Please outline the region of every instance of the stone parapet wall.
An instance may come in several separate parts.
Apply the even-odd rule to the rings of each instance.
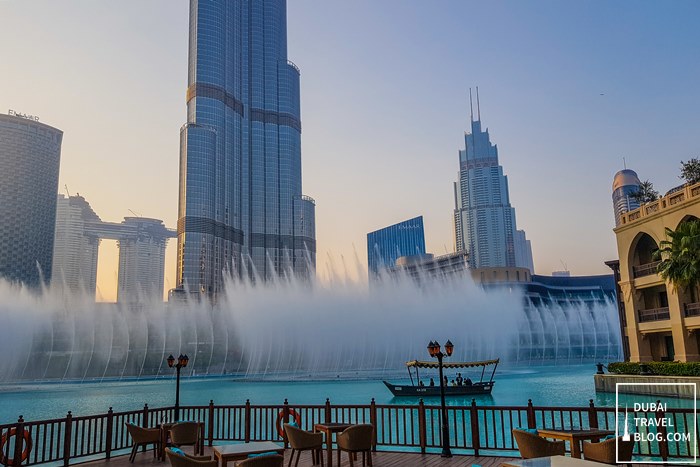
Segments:
[[[602,375],[594,375],[595,392],[603,392],[616,393],[616,383],[644,383],[644,386],[620,386],[619,392],[629,394],[639,394],[694,399],[693,387],[688,385],[682,386],[665,384],[668,383],[694,383],[696,387],[696,392],[699,389],[700,377],[664,376],[648,375],[650,376],[634,375],[622,375],[608,374]]]

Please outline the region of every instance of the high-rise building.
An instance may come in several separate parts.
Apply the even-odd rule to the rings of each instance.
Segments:
[[[123,222],[124,232],[131,232],[120,237],[118,241],[119,253],[119,262],[117,302],[137,302],[145,298],[161,298],[163,294],[164,280],[165,254],[167,239],[171,236],[161,220],[141,217],[126,217]]]
[[[165,249],[168,239],[175,237],[175,231],[166,228],[161,220],[141,217],[126,217],[122,223],[103,222],[81,195],[65,197],[58,194],[56,225],[56,240],[54,245],[52,285],[56,289],[71,293],[84,292],[94,297],[96,289],[97,266],[100,243],[102,239],[116,240],[119,250],[119,262],[117,292],[117,302],[134,303],[143,300],[162,298],[164,283]]]
[[[516,256],[515,261],[515,267],[525,268],[529,269],[531,273],[534,273],[534,264],[530,240],[526,239],[526,234],[524,230],[516,230],[514,238]]]
[[[100,241],[100,237],[86,228],[86,223],[97,223],[102,222],[88,202],[80,195],[66,197],[59,193],[57,201],[57,207],[53,256],[52,286],[57,289],[72,293],[84,291],[91,296],[95,297],[98,256]]]
[[[496,267],[532,267],[531,261],[527,259],[532,257],[531,248],[523,233],[517,242],[515,211],[510,204],[507,178],[499,164],[497,146],[491,143],[488,129],[482,132],[477,87],[477,121],[471,108],[471,133],[465,133],[465,149],[459,151],[460,168],[458,181],[454,185],[455,207],[454,214],[456,251],[468,251],[471,268]]]
[[[27,116],[11,111],[9,115],[0,115],[0,192],[2,196],[0,203],[0,278],[31,287],[37,287],[51,280],[55,221],[61,144],[63,132],[57,129],[39,122],[37,117]]]
[[[367,234],[368,270],[370,279],[376,278],[382,269],[393,267],[399,257],[408,257],[426,254],[423,217],[419,216],[378,230]]]
[[[615,173],[612,189],[612,196],[615,218],[615,225],[619,226],[622,218],[622,214],[636,209],[640,207],[639,200],[630,196],[634,193],[638,192],[640,187],[641,183],[635,171],[629,169],[625,169]]]
[[[286,0],[250,0],[242,3],[225,0],[190,0],[189,67],[187,97],[187,122],[181,130],[180,183],[178,222],[177,285],[189,291],[215,295],[221,289],[225,271],[235,275],[245,274],[265,279],[290,270],[298,276],[311,276],[315,269],[315,207],[313,199],[302,195],[300,98],[299,93],[299,69],[287,59]]]

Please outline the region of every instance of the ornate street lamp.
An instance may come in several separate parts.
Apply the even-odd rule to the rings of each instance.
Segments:
[[[452,457],[450,446],[448,420],[445,398],[443,371],[443,357],[452,355],[454,347],[452,343],[448,340],[445,345],[445,353],[443,354],[439,343],[435,341],[431,341],[427,347],[430,356],[438,359],[439,373],[441,399],[442,435],[442,450],[441,457]]]
[[[175,414],[175,422],[179,422],[179,408],[180,378],[180,372],[181,368],[186,367],[188,363],[189,359],[187,355],[180,354],[177,360],[177,364],[175,364],[175,359],[171,353],[167,359],[167,363],[170,368],[175,367],[177,372],[176,385],[176,391]]]

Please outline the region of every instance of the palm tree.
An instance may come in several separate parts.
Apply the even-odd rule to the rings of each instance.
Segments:
[[[691,300],[695,302],[695,291],[700,283],[700,220],[695,219],[680,223],[675,231],[669,228],[665,228],[667,239],[660,242],[660,247],[655,256],[662,259],[656,270],[662,278],[672,283],[675,288],[679,287],[691,293]]]

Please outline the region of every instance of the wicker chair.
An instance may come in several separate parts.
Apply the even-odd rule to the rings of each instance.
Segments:
[[[236,463],[236,467],[283,467],[284,457],[278,454],[273,455],[268,455],[255,457],[240,461]]]
[[[173,452],[170,448],[166,448],[165,452],[170,462],[172,467],[218,467],[218,462],[211,459],[211,456],[194,456],[186,454],[187,453],[180,454]]]
[[[301,451],[312,450],[312,464],[316,465],[318,462],[317,458],[319,458],[322,467],[323,467],[323,456],[320,454],[323,447],[323,433],[311,433],[289,424],[285,424],[284,428],[287,438],[292,449],[288,465],[290,467],[295,453],[297,456],[295,467],[298,465]]]
[[[362,465],[365,466],[365,453],[368,457],[367,465],[372,466],[372,458],[371,453],[373,441],[374,427],[370,424],[357,424],[349,427],[337,436],[338,456],[338,466],[341,466],[341,451],[347,451],[349,454],[350,466],[354,467],[353,460],[357,452],[362,452]]]
[[[130,462],[134,462],[137,451],[139,447],[148,445],[149,444],[153,444],[154,454],[154,458],[160,451],[160,430],[156,428],[144,428],[131,423],[126,423],[127,430],[132,438],[134,444],[129,458]]]
[[[583,454],[585,459],[607,464],[616,464],[618,459],[620,463],[631,461],[634,445],[634,441],[623,441],[621,437],[617,439],[619,448],[617,459],[616,458],[616,438],[609,439],[595,443],[583,441]]]
[[[554,456],[559,455],[565,455],[565,441],[549,441],[537,435],[521,430],[513,429],[512,432],[515,439],[522,458],[525,459]]]
[[[170,428],[170,435],[171,443],[175,446],[180,447],[189,445],[193,445],[195,454],[199,453],[202,454],[204,453],[199,451],[200,446],[199,433],[199,426],[198,422],[183,422],[174,424]]]

